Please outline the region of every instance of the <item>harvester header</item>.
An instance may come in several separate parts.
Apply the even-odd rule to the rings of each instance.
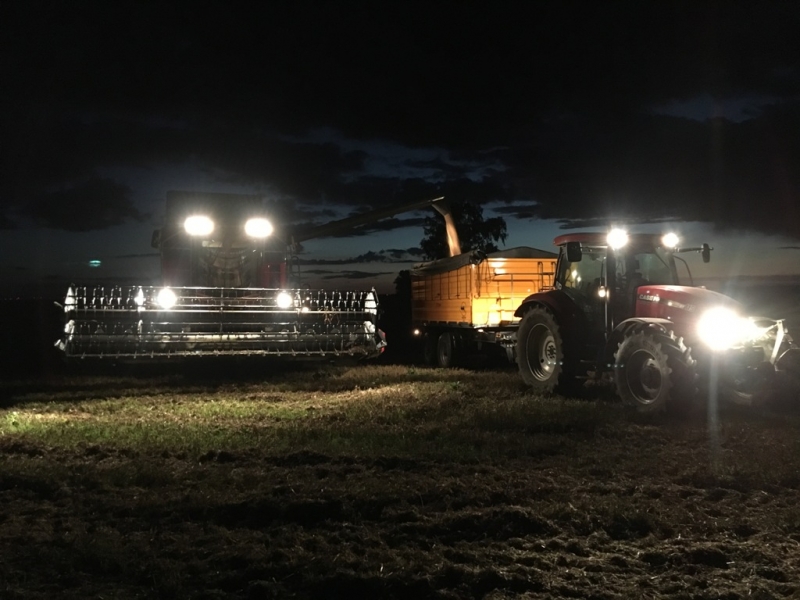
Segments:
[[[378,297],[375,290],[320,290],[301,285],[292,252],[298,242],[316,237],[324,237],[406,211],[427,207],[442,198],[378,209],[300,231],[277,231],[261,196],[172,191],[167,193],[166,224],[152,233],[152,245],[160,251],[162,285],[105,286],[71,285],[63,303],[65,318],[64,337],[56,343],[68,358],[102,358],[121,359],[235,355],[313,356],[346,355],[370,358],[380,354],[387,343],[378,325]]]

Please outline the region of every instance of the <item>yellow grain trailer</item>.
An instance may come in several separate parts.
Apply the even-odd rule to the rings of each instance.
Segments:
[[[484,351],[504,350],[509,360],[514,361],[515,336],[519,321],[514,315],[515,311],[529,295],[552,287],[557,255],[551,252],[528,247],[517,247],[488,254],[468,253],[416,265],[411,272],[411,310],[414,333],[424,340],[424,354],[427,363],[445,367],[454,366],[468,354]]]

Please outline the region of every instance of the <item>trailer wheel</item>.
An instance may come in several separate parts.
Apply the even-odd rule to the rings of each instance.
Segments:
[[[423,349],[423,358],[425,365],[433,367],[437,365],[437,354],[438,336],[431,333],[425,334]]]
[[[520,374],[525,383],[540,392],[547,393],[553,392],[557,385],[561,388],[565,388],[572,382],[572,378],[564,367],[563,340],[554,316],[544,308],[533,308],[524,315],[520,324],[517,335],[517,361]]]
[[[451,368],[457,366],[459,361],[459,349],[456,337],[453,333],[444,332],[439,335],[437,343],[437,350],[436,355],[437,365],[442,368]]]
[[[694,361],[691,357],[689,349],[684,345],[682,339],[677,338],[671,333],[667,334],[640,330],[631,332],[621,342],[615,355],[614,376],[618,394],[625,404],[647,413],[663,412],[669,409],[680,412],[686,412],[694,407],[696,396]]]

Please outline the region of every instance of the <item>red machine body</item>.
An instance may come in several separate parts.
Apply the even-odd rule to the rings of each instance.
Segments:
[[[717,384],[723,395],[748,404],[765,383],[785,374],[799,375],[800,351],[786,331],[782,320],[746,315],[741,304],[728,296],[693,285],[691,270],[681,253],[700,253],[704,262],[709,262],[711,249],[706,243],[698,247],[679,247],[677,236],[657,234],[628,234],[621,231],[566,234],[554,239],[560,250],[553,290],[529,296],[515,313],[522,318],[517,337],[516,355],[522,379],[543,392],[611,372],[618,392],[626,402],[646,410],[664,409],[668,404],[691,404],[698,396],[698,390]],[[680,264],[687,274],[679,277],[678,268]]]

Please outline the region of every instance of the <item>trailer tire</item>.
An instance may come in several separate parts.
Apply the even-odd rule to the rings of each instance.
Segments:
[[[558,387],[560,391],[568,390],[574,382],[574,377],[565,362],[563,339],[553,314],[546,309],[537,307],[529,310],[522,318],[517,335],[517,346],[516,353],[518,366],[521,377],[526,384],[541,393],[552,393]]]
[[[458,366],[460,350],[457,337],[453,334],[449,332],[444,332],[439,335],[437,342],[436,358],[437,366],[444,368],[452,368]]]
[[[644,413],[653,413],[671,411],[685,414],[695,408],[697,396],[695,362],[691,357],[690,350],[683,343],[682,338],[676,338],[672,332],[666,333],[643,330],[635,330],[628,333],[619,345],[615,355],[614,378],[618,394],[624,403]]]
[[[431,333],[427,333],[424,338],[423,347],[423,360],[426,365],[432,367],[437,366],[437,351],[438,335]]]

